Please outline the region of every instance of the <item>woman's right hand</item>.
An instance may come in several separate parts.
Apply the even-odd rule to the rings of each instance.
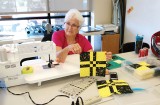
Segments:
[[[71,51],[75,54],[79,54],[83,51],[82,50],[81,46],[77,43],[75,44],[71,44],[68,46],[69,50],[70,51]]]
[[[83,51],[82,50],[80,46],[77,42],[76,44],[71,44],[66,47],[63,49],[59,47],[56,47],[57,53],[57,57],[56,61],[59,63],[62,62],[60,63],[64,63],[68,54],[69,51],[71,51],[75,54],[79,54]]]

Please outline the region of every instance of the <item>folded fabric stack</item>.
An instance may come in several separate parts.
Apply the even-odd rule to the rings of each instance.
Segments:
[[[134,70],[134,71],[133,75],[138,78],[142,80],[146,79],[151,78],[158,75],[159,74],[160,76],[160,68],[155,65],[151,64],[149,64],[149,63],[145,61],[141,61],[141,62],[133,64],[130,65],[130,68],[131,66]]]

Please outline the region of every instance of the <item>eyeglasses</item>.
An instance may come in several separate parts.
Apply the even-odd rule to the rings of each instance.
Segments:
[[[79,28],[79,26],[75,24],[71,24],[70,22],[65,22],[64,24],[68,25],[66,26],[71,26],[73,28]]]

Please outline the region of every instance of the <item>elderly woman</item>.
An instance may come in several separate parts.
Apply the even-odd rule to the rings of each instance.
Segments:
[[[64,30],[58,31],[53,33],[52,37],[52,41],[56,44],[56,48],[57,54],[58,62],[65,62],[67,55],[72,54],[81,54],[79,53],[93,51],[92,47],[89,41],[83,35],[79,34],[79,31],[84,21],[83,17],[79,11],[75,9],[70,9],[72,10],[69,10],[65,17]],[[110,51],[109,53],[108,51],[107,56],[108,54],[107,59],[110,59],[112,55]]]

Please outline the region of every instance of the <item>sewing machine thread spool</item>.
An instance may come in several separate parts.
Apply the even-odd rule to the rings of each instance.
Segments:
[[[0,48],[0,62],[4,62],[7,61],[7,53],[5,48],[1,47]]]

